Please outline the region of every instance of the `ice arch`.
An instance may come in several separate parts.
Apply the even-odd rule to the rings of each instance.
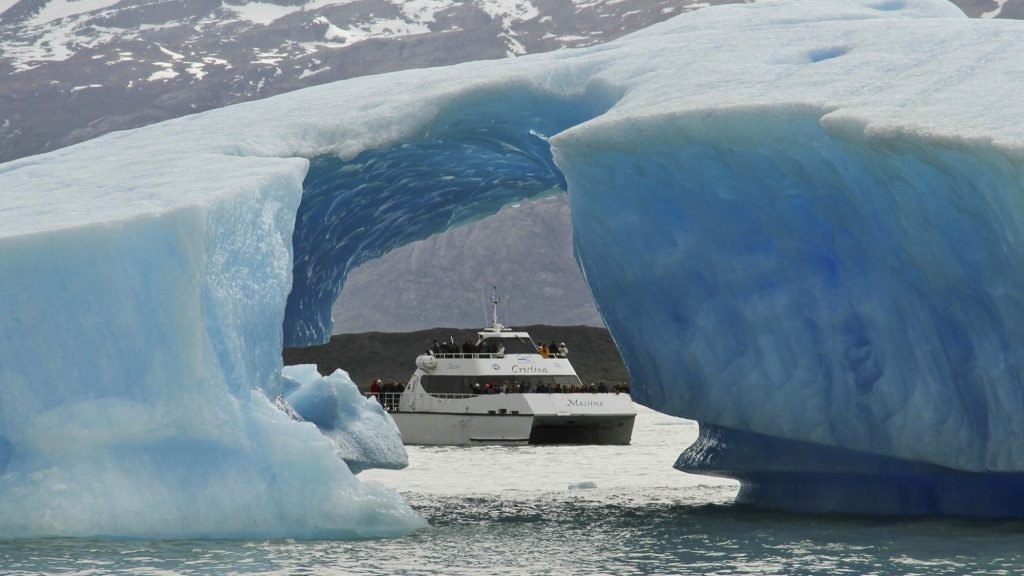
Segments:
[[[331,307],[342,289],[347,273],[362,263],[405,244],[494,213],[509,203],[565,189],[564,178],[552,160],[548,137],[599,115],[611,107],[618,95],[611,89],[597,85],[574,97],[544,93],[527,86],[510,86],[467,94],[450,103],[415,137],[382,149],[365,150],[350,160],[331,155],[313,157],[303,183],[303,196],[295,222],[293,284],[286,310],[284,331],[286,346],[301,346],[325,342],[332,332]]]
[[[410,240],[568,183],[579,262],[634,376],[638,398],[661,410],[703,422],[703,439],[678,465],[743,478],[750,501],[787,508],[866,510],[865,478],[894,496],[883,512],[957,512],[971,507],[962,494],[998,494],[976,509],[983,514],[1024,515],[1024,505],[1006,501],[1024,468],[1024,394],[1021,387],[1024,263],[1024,130],[1008,111],[1004,96],[1021,92],[1020,22],[969,21],[941,0],[768,2],[700,11],[604,46],[519,59],[355,79],[117,134],[0,167],[0,419],[0,537],[44,535],[225,536],[364,536],[401,534],[423,523],[395,494],[358,482],[343,459],[365,467],[381,447],[346,441],[346,454],[309,422],[298,422],[272,403],[284,389],[279,353],[283,342],[315,342],[329,331],[329,303],[351,266]],[[297,396],[336,401],[333,414],[308,413],[339,438],[366,427],[345,425],[341,403],[353,391],[341,374]],[[928,486],[924,508],[906,507],[906,487]],[[800,498],[822,478],[836,490]],[[854,497],[828,500],[847,488]]]

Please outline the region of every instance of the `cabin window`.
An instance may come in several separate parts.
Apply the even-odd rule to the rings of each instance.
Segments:
[[[509,337],[494,337],[490,338],[486,338],[479,343],[479,348],[482,352],[491,353],[496,353],[499,343],[504,345],[506,355],[525,354],[537,354],[537,349],[533,342],[527,337],[517,337],[513,338]]]
[[[487,389],[487,384],[491,384],[491,389],[499,390],[502,384],[510,385],[517,384],[520,390],[533,391],[542,386],[552,389],[556,384],[564,387],[577,385],[581,383],[578,377],[571,375],[549,376],[534,376],[524,377],[520,375],[462,376],[450,376],[422,375],[419,381],[425,392],[432,394],[470,394],[474,392],[473,383],[479,383],[481,391]]]
[[[442,376],[422,375],[420,381],[421,385],[427,393],[436,394],[468,394],[472,393],[472,383],[480,379],[478,377],[466,376]]]

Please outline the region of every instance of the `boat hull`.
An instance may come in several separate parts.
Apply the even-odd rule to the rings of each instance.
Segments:
[[[635,415],[623,415],[611,416],[600,415],[596,416],[576,416],[534,417],[529,444],[584,444],[607,445],[626,445],[630,443]]]
[[[394,412],[391,415],[398,426],[402,436],[403,443],[409,445],[450,445],[459,446],[482,445],[520,445],[529,444],[533,419],[530,415],[451,414],[437,413]]]
[[[630,443],[635,414],[628,396],[608,394],[502,394],[450,400],[420,397],[417,401],[403,403],[405,408],[391,412],[406,445],[446,445],[461,446],[484,445],[563,444],[625,445]]]

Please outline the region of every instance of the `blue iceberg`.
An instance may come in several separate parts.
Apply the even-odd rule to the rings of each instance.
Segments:
[[[1024,265],[1024,130],[1005,100],[1024,83],[1024,23],[970,20],[943,0],[813,1],[776,1],[696,11],[606,45],[521,58],[359,78],[162,123],[0,166],[0,394],[0,537],[104,535],[138,537],[252,536],[359,537],[401,535],[424,523],[394,492],[354,477],[353,470],[402,464],[393,429],[338,375],[282,374],[281,346],[322,342],[331,332],[330,308],[351,269],[398,246],[488,216],[505,204],[568,191],[578,262],[629,369],[638,402],[701,422],[702,438],[679,458],[679,468],[740,478],[744,502],[790,510],[1022,516],[1024,404],[1021,377]]]
[[[397,426],[376,399],[363,397],[356,385],[343,370],[337,370],[329,376],[322,376],[315,365],[285,366],[282,373],[283,394],[278,397],[284,400],[283,409],[293,413],[293,418],[311,422],[326,436],[334,442],[338,455],[355,474],[368,468],[401,469],[408,465],[408,459]]]

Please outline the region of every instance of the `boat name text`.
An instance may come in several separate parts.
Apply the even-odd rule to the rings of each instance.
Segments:
[[[513,374],[537,374],[542,373],[546,374],[548,372],[547,368],[542,367],[530,366],[523,366],[513,365],[511,369]]]
[[[594,400],[587,400],[567,399],[568,405],[575,407],[603,407],[603,402]]]

